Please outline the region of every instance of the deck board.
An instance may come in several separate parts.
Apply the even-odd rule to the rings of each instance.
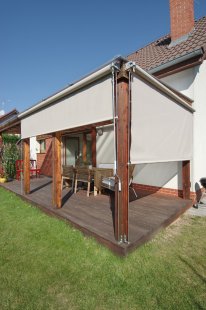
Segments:
[[[86,191],[80,190],[76,195],[71,193],[67,187],[63,189],[62,199],[64,203],[62,209],[57,209],[52,206],[52,179],[44,177],[31,179],[31,193],[26,196],[22,194],[21,182],[16,180],[1,185],[5,188],[21,196],[22,198],[39,207],[45,212],[66,220],[74,226],[81,230],[85,235],[93,236],[96,240],[105,245],[118,254],[124,255],[149,240],[157,232],[162,228],[167,226],[189,208],[192,206],[192,202],[188,200],[158,194],[138,193],[138,199],[129,203],[129,244],[119,244],[115,241],[114,234],[113,220],[112,211],[114,207],[114,197],[107,195],[102,195],[86,197]]]

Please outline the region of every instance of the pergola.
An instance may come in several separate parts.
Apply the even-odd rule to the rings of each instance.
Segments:
[[[77,132],[81,130],[90,130],[92,134],[92,165],[96,167],[96,127],[113,123],[114,133],[114,165],[115,187],[115,238],[119,241],[128,242],[128,217],[129,187],[128,168],[130,164],[178,161],[182,161],[183,198],[189,199],[190,193],[190,161],[192,157],[193,117],[193,109],[186,98],[166,86],[133,63],[127,61],[120,56],[110,63],[57,93],[39,103],[20,114],[21,124],[21,131],[24,148],[24,190],[27,195],[30,191],[29,155],[29,137],[45,134],[52,134],[53,173],[53,205],[61,209],[61,145],[62,135],[66,132]]]

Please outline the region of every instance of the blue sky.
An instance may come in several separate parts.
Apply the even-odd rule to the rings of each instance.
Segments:
[[[1,40],[0,75],[0,110],[7,112],[14,108],[22,111],[100,66],[117,55],[126,55],[167,33],[170,31],[169,12],[169,0],[126,0],[107,0],[101,1],[89,0],[85,1],[81,0],[72,1],[66,0],[17,0],[0,0],[0,36]],[[206,0],[194,0],[195,6],[195,19],[206,15]]]

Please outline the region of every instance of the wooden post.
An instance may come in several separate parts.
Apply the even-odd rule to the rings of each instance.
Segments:
[[[190,189],[191,185],[190,178],[190,162],[188,159],[187,161],[183,161],[182,164],[182,181],[183,195],[183,199],[190,199]]]
[[[94,127],[93,126],[91,131],[92,145],[92,166],[95,167],[96,167],[96,128]]]
[[[130,126],[129,115],[129,82],[128,73],[122,68],[117,78],[117,96],[116,113],[118,117],[116,128],[117,154],[117,174],[119,178],[120,186],[116,186],[115,195],[115,236],[118,241],[128,242],[128,215],[129,193],[128,165],[129,157],[129,130]]]
[[[23,163],[24,187],[24,192],[25,194],[29,194],[30,192],[30,139],[24,139],[23,142],[23,156],[24,160]]]
[[[87,160],[87,142],[86,133],[83,133],[83,137],[82,152],[82,157],[84,162],[88,161]]]
[[[53,134],[52,143],[52,149],[53,169],[53,186],[52,190],[53,200],[53,205],[58,208],[61,208],[62,193],[61,182],[61,133],[57,132]]]

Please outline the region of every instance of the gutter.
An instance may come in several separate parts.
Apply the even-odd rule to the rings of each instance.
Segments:
[[[156,67],[149,70],[148,69],[148,73],[153,74],[167,68],[180,63],[194,57],[201,56],[205,53],[204,52],[203,48],[200,48],[196,50],[185,55],[181,56],[166,63],[160,65]]]
[[[73,84],[71,84],[67,87],[51,96],[47,98],[28,109],[20,113],[19,112],[18,118],[21,119],[34,112],[45,107],[50,104],[67,95],[72,93],[97,80],[105,76],[110,73],[111,75],[112,71],[112,65],[113,67],[116,62],[118,67],[118,61],[126,61],[123,57],[119,56],[118,56],[111,62],[102,68],[98,69],[92,73],[86,76]]]

